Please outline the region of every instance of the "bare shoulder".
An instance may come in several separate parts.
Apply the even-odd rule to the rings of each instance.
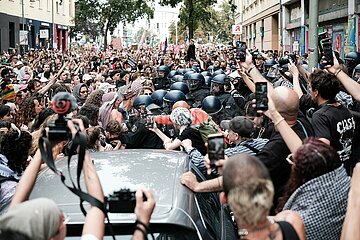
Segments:
[[[297,233],[300,239],[300,240],[304,240],[306,239],[305,228],[303,221],[299,214],[293,211],[289,210],[285,210],[279,213],[274,217],[275,221],[286,221],[290,223],[293,226]]]

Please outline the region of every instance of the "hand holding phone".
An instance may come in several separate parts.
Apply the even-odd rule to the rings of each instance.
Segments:
[[[215,133],[217,134],[212,134],[208,135],[208,157],[210,161],[210,164],[211,168],[216,168],[216,161],[221,160],[219,159],[224,159],[224,138],[223,134],[219,133]]]
[[[267,82],[256,82],[255,85],[255,93],[256,105],[256,109],[259,110],[266,111],[268,108],[267,86]]]
[[[237,41],[236,44],[236,60],[239,60],[241,62],[245,62],[246,58],[246,51],[247,47],[245,42]]]

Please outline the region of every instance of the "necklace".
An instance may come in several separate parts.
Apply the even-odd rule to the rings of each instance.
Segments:
[[[252,230],[244,229],[240,229],[238,230],[238,234],[240,237],[240,239],[247,239],[247,236],[252,233],[260,232],[268,228],[273,224],[275,223],[274,219],[272,218],[268,218],[268,223],[265,225],[259,228],[256,228]]]

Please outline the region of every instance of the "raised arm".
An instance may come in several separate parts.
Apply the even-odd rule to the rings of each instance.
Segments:
[[[360,227],[359,229],[360,221],[360,214],[358,214],[360,210],[360,188],[359,184],[360,178],[360,163],[357,163],[354,169],[352,177],[351,186],[348,196],[347,212],[346,213],[341,235],[341,240],[360,239]]]
[[[339,63],[337,59],[334,54],[334,56],[333,60],[334,64],[333,66],[327,66],[326,69],[328,72],[336,76],[337,78],[342,84],[350,95],[352,95],[355,100],[359,102],[360,102],[360,84],[359,84],[351,78],[344,72],[341,69]]]
[[[83,172],[86,186],[88,194],[99,200],[99,201],[104,202],[104,196],[101,184],[94,165],[91,160],[88,152],[85,153],[83,168]],[[105,218],[104,212],[95,206],[91,206],[87,213],[84,225],[82,235],[93,235],[98,239],[102,239],[104,235],[105,226],[104,222]],[[74,125],[74,122],[78,123],[82,131],[84,128],[82,121],[78,119],[72,121],[68,121],[68,126],[71,131],[74,137],[77,131]]]

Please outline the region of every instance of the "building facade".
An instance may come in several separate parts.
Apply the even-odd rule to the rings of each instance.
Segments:
[[[279,50],[280,48],[280,17],[280,4],[279,0],[238,0],[234,2],[237,6],[235,17],[236,15],[235,23],[242,25],[242,33],[240,37],[241,40],[247,43],[248,48],[252,48],[255,47],[262,50],[270,50],[268,49]]]
[[[360,51],[359,44],[359,20],[360,0],[318,0],[319,14],[318,33],[326,31],[331,36],[333,45],[333,49],[339,52],[342,59],[349,51]],[[282,9],[284,32],[283,39],[284,45],[284,49],[290,51],[298,51],[302,54],[307,52],[308,46],[309,7],[309,1],[305,0],[292,1],[290,0],[282,0]]]
[[[74,25],[71,20],[75,17],[75,6],[74,0],[0,0],[0,49],[5,50],[12,48],[18,49],[45,48],[51,47],[64,50],[68,48],[68,39],[69,27]]]
[[[308,52],[309,1],[309,0],[238,0],[234,2],[237,4],[236,24],[242,24],[242,29],[241,40],[246,42],[249,48],[256,47],[262,50],[266,50],[270,49],[293,52],[297,52],[303,54]],[[359,20],[360,8],[360,0],[318,0],[319,13],[318,32],[326,32],[332,37],[333,49],[339,52],[342,58],[350,51],[360,51],[359,43],[360,31],[359,32],[360,24]]]

